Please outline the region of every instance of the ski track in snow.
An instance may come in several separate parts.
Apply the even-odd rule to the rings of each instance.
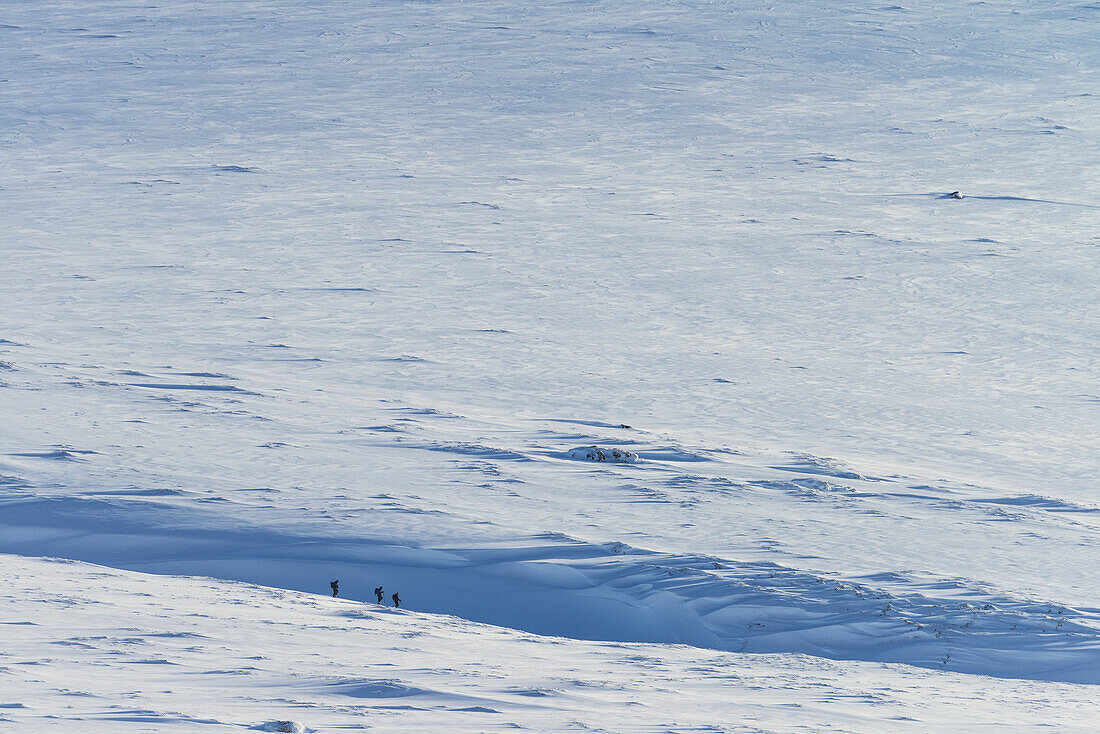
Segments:
[[[1094,6],[1020,0],[946,7],[660,3],[177,2],[162,7],[66,1],[6,6],[0,14],[0,189],[6,220],[0,239],[0,550],[12,615],[1,654],[1,716],[24,732],[71,727],[237,730],[315,710],[328,727],[369,715],[374,728],[473,731],[507,727],[455,719],[506,715],[528,729],[693,730],[915,730],[993,722],[1087,730],[1096,708],[1076,684],[1100,684],[1098,343],[1100,203]],[[257,648],[303,633],[317,649],[251,668],[235,652],[192,651],[226,669],[196,684],[175,658],[192,633],[216,638],[235,607],[249,608]],[[239,679],[233,704],[213,718],[144,689],[126,701],[142,674],[195,697]],[[366,663],[327,639],[358,624],[386,626],[385,640],[353,643],[354,653],[420,660]],[[526,656],[539,650],[538,669],[506,690],[499,656]],[[378,582],[401,592],[412,612],[391,613],[363,605]],[[431,634],[465,641],[438,660],[428,654],[411,620]],[[740,712],[691,706],[717,696],[749,708]],[[339,577],[347,601],[310,597]],[[209,576],[241,583],[160,579],[136,572]],[[170,635],[128,643],[125,624]],[[77,559],[128,572],[33,560],[43,556]],[[886,675],[882,688],[844,682]],[[469,656],[482,637],[494,650]]]

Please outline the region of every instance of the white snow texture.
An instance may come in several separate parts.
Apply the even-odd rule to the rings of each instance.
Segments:
[[[824,731],[1095,731],[1100,717],[1100,250],[1100,5],[1029,0],[882,5],[838,2],[285,0],[53,1],[0,4],[0,732],[155,732]]]

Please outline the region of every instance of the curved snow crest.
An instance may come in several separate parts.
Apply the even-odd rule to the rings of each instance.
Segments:
[[[1006,678],[1100,684],[1100,610],[1073,608],[990,593],[964,580],[897,572],[845,579],[765,562],[747,562],[713,556],[661,553],[617,542],[597,544],[554,533],[518,538],[504,544],[440,548],[411,547],[361,539],[340,540],[276,532],[175,531],[152,533],[149,516],[124,523],[103,521],[104,502],[60,503],[26,499],[5,504],[5,520],[18,525],[0,528],[0,552],[77,557],[90,562],[153,573],[199,575],[328,595],[328,580],[341,578],[341,598],[373,603],[375,585],[399,592],[409,610],[444,614],[543,635],[573,639],[680,644],[735,652],[808,654],[829,659],[887,662]],[[67,522],[36,528],[22,521],[58,513],[72,513]],[[345,692],[363,697],[376,690],[377,681],[358,681]],[[197,518],[176,517],[176,527],[202,527]]]
[[[634,464],[642,461],[638,454],[623,449],[613,448],[603,448],[596,446],[572,448],[567,453],[568,458],[575,460],[611,463],[623,463]]]
[[[409,733],[595,730],[652,731],[654,710],[681,730],[746,729],[878,732],[917,710],[921,718],[893,731],[1016,730],[1034,721],[1060,732],[1093,732],[1100,708],[1093,686],[1010,681],[862,662],[836,662],[803,655],[751,655],[668,646],[586,642],[537,636],[419,612],[390,613],[375,605],[202,578],[158,577],[76,563],[57,565],[34,559],[0,555],[1,600],[11,620],[34,618],[5,637],[4,699],[0,699],[0,729],[22,732],[54,730],[61,711],[68,728],[91,734],[137,730],[168,732],[216,731],[325,732],[363,729]],[[73,626],[73,608],[80,609],[80,625]],[[150,656],[173,664],[149,666]]]

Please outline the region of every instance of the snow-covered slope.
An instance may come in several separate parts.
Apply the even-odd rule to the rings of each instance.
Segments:
[[[80,564],[5,556],[0,574],[5,644],[0,656],[0,728],[30,734],[49,731],[245,732],[252,728],[316,731],[366,730],[395,732],[596,731],[933,731],[1023,730],[1041,709],[1043,724],[1060,732],[1091,731],[1100,710],[1091,686],[1011,681],[863,662],[829,662],[802,655],[741,655],[680,646],[584,642],[525,634],[457,619],[201,578],[147,576]]]
[[[207,576],[323,595],[338,577],[345,599],[323,609],[361,609],[379,583],[401,594],[418,625],[457,624],[470,639],[512,634],[423,615],[436,612],[555,638],[545,675],[559,649],[627,679],[639,672],[585,640],[643,644],[669,667],[694,654],[721,666],[793,665],[846,691],[851,671],[907,670],[931,697],[966,686],[973,699],[1010,701],[1026,678],[1049,707],[1076,716],[1079,684],[1100,684],[1100,438],[1098,268],[1100,129],[1096,7],[1023,1],[854,7],[842,2],[242,2],[24,3],[0,7],[0,248],[0,553],[71,558],[129,571]],[[785,729],[814,723],[881,731],[886,717],[800,719],[764,703],[756,727]],[[53,583],[80,585],[86,571],[4,556],[0,569],[44,569]],[[111,571],[109,595],[122,607],[150,577]],[[271,622],[308,628],[296,605],[321,603],[288,591]],[[13,625],[2,642],[63,661]],[[389,679],[339,656],[334,676]],[[66,639],[73,615],[56,615],[38,631]],[[227,584],[235,600],[279,593]],[[184,630],[187,612],[173,607],[164,624]],[[460,657],[437,665],[473,676]],[[482,659],[516,654],[502,642]],[[663,701],[655,683],[638,700]],[[948,705],[927,721],[950,722]]]

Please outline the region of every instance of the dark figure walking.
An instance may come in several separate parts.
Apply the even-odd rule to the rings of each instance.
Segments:
[[[383,587],[379,585],[374,591],[376,595],[378,604],[383,604]]]
[[[400,606],[400,600],[399,596],[397,592],[394,592],[391,597],[394,603],[395,608]]]
[[[337,598],[339,589],[339,580],[335,580],[329,583],[332,590],[332,596]]]

